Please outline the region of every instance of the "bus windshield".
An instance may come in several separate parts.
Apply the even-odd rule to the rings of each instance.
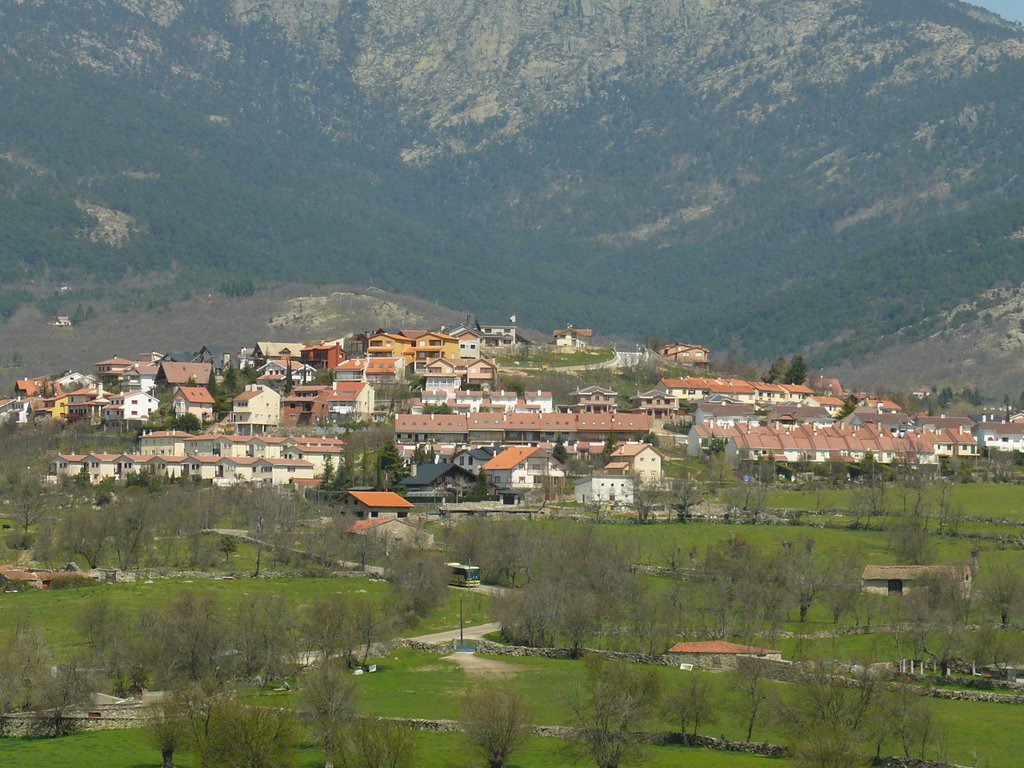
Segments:
[[[457,563],[447,563],[450,573],[450,584],[454,586],[469,587],[477,587],[480,583],[480,567]]]

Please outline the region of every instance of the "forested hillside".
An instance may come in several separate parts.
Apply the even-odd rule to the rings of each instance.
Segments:
[[[46,0],[0,7],[0,278],[0,315],[9,315],[20,302],[48,300],[59,281],[80,281],[105,294],[218,284],[231,279],[341,281],[409,292],[497,317],[514,312],[540,327],[572,321],[625,335],[685,336],[761,360],[796,349],[815,353],[819,364],[851,359],[930,330],[922,321],[999,285],[1024,283],[1024,240],[1008,237],[1024,227],[1020,179],[1024,164],[1024,29],[975,8],[947,0],[801,0],[633,4],[623,0],[568,0],[554,5],[322,0],[295,5],[218,0]]]

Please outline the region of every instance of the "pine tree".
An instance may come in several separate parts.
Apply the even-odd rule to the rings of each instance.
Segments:
[[[778,357],[771,365],[769,369],[762,375],[762,381],[766,383],[777,383],[782,381],[786,376],[788,369],[788,365],[783,357]]]
[[[807,375],[807,367],[802,355],[794,355],[791,360],[785,374],[784,383],[794,385],[802,384],[806,381]]]
[[[325,460],[323,473],[321,481],[321,488],[325,490],[332,490],[335,477],[334,465],[331,457],[327,456]]]
[[[485,472],[482,469],[477,476],[473,487],[467,497],[470,501],[482,501],[487,499],[491,496],[489,480]]]
[[[561,464],[565,464],[568,458],[568,453],[565,446],[563,436],[559,434],[552,452],[552,457]]]
[[[409,475],[409,470],[395,442],[391,440],[384,445],[379,453],[378,468],[383,475],[377,486],[386,487]]]
[[[294,387],[294,383],[292,370],[292,366],[290,358],[285,358],[284,362],[286,369],[286,373],[284,387],[284,394],[290,394]]]

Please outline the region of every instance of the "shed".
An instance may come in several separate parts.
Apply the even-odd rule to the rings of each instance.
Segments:
[[[960,584],[965,596],[970,596],[973,580],[972,568],[966,566],[914,565],[883,566],[867,565],[862,575],[862,592],[893,596],[901,596],[930,581],[941,579],[956,579]]]

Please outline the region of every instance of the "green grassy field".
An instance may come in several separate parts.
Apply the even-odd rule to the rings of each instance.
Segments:
[[[365,711],[371,714],[395,717],[459,718],[463,691],[476,680],[500,680],[501,686],[522,692],[533,705],[532,721],[539,724],[564,724],[572,721],[567,697],[585,679],[585,665],[580,661],[501,657],[483,657],[497,668],[470,673],[448,658],[409,651],[400,651],[378,662],[379,673],[359,678],[358,692]],[[951,760],[962,764],[983,765],[989,768],[1017,768],[1019,751],[1019,707],[1009,704],[985,704],[929,699],[941,732],[946,734],[946,746]],[[733,678],[727,673],[685,672],[672,668],[656,668],[663,690],[679,684],[684,675],[702,675],[709,681],[719,710],[714,722],[700,729],[702,733],[741,741],[745,736],[741,695],[733,688]],[[652,751],[648,765],[680,765],[684,751],[687,765],[741,766],[766,764],[757,759],[733,754],[666,748]],[[772,682],[769,704],[754,730],[754,739],[786,744],[788,737],[778,703],[791,694],[791,685]],[[561,760],[565,755],[548,741],[537,739],[538,751],[530,750],[530,758],[514,761],[513,765],[530,766],[588,764],[584,762],[542,762],[544,753]],[[260,697],[260,702],[270,705],[294,704],[297,692]],[[428,765],[453,765],[444,761],[444,752],[433,751],[442,744],[432,743]],[[662,717],[656,717],[650,727],[670,731],[675,724]],[[783,766],[788,763],[775,761],[765,765]],[[704,762],[689,762],[701,755]]]
[[[387,599],[388,587],[385,582],[361,578],[290,578],[242,579],[162,579],[147,583],[107,585],[77,589],[42,592],[34,590],[0,595],[0,629],[16,620],[28,622],[41,627],[45,638],[59,659],[68,659],[83,645],[76,625],[82,610],[93,601],[103,599],[137,617],[148,609],[162,606],[184,591],[215,595],[226,608],[246,596],[281,595],[293,606],[301,610],[321,598],[338,593],[357,599],[367,599],[381,602]],[[460,597],[462,598],[465,623],[469,625],[490,621],[488,596],[451,588],[444,604],[415,626],[402,633],[411,636],[453,629],[459,626]]]
[[[965,515],[990,518],[1024,521],[1024,486],[1009,484],[969,483],[950,486],[950,500],[952,504],[960,506]],[[855,501],[855,491],[848,489],[826,489],[809,491],[776,490],[768,493],[767,504],[771,507],[815,510],[830,509],[850,509]],[[899,504],[899,492],[895,489],[890,489],[887,495],[890,504]]]
[[[796,542],[806,539],[813,539],[817,551],[845,551],[852,548],[863,553],[865,563],[890,564],[895,562],[894,556],[889,550],[888,535],[883,531],[849,530],[842,528],[818,528],[806,526],[754,525],[707,523],[661,523],[641,526],[625,524],[606,524],[602,530],[625,546],[635,558],[634,562],[660,566],[666,566],[681,553],[684,557],[695,548],[700,555],[709,548],[736,539],[742,540],[753,546],[764,548],[781,547],[783,542]],[[975,543],[970,540],[935,537],[938,563],[962,563],[968,560]],[[552,525],[563,524],[555,521]]]
[[[147,744],[144,733],[139,730],[120,730],[76,734],[59,740],[37,739],[0,739],[0,764],[7,768],[148,768],[160,765],[159,753]],[[653,747],[646,750],[641,762],[630,763],[658,768],[677,768],[681,765],[702,768],[788,768],[792,765],[787,760],[770,760],[743,754],[673,747]],[[477,768],[481,764],[469,756],[463,736],[456,734],[422,733],[417,733],[415,766],[425,768]],[[553,739],[532,738],[507,764],[507,768],[582,768],[593,765],[592,761],[569,753],[566,743]],[[299,768],[323,768],[323,757],[319,750],[308,748],[300,750],[297,763]],[[175,755],[175,764],[181,768],[194,768],[193,756],[183,753]]]

